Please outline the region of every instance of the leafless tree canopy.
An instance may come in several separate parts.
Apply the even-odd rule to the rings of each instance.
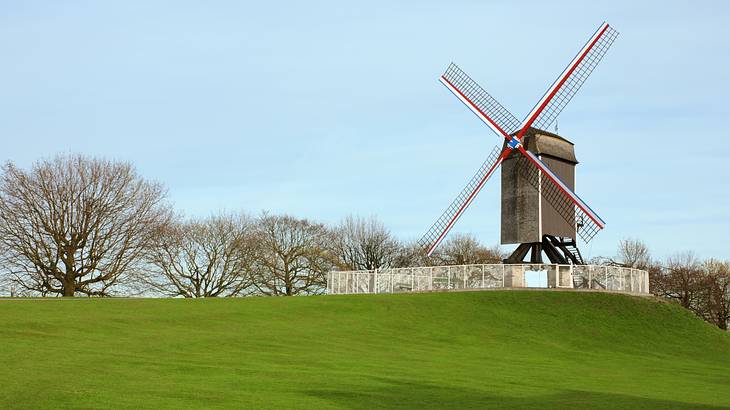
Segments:
[[[704,279],[700,294],[700,304],[702,307],[701,314],[707,321],[716,325],[722,329],[727,330],[730,323],[730,263],[710,259],[703,264]]]
[[[480,243],[473,235],[456,234],[447,240],[430,256],[426,256],[426,250],[416,242],[409,243],[402,245],[393,262],[393,267],[431,266],[477,264],[492,264],[501,263],[506,256],[497,246],[491,247],[487,247]]]
[[[366,219],[349,216],[334,229],[333,251],[338,260],[338,264],[342,269],[357,270],[368,270],[384,268],[392,266],[400,250],[400,244],[383,224],[373,217]]]
[[[619,242],[617,259],[614,263],[622,266],[640,269],[644,269],[651,264],[651,257],[647,245],[643,242],[637,239],[627,238],[629,239],[624,239]]]
[[[132,271],[148,249],[154,236],[169,219],[170,209],[164,202],[165,192],[161,186],[141,179],[130,164],[89,158],[77,155],[38,161],[27,172],[10,162],[3,165],[0,180],[0,244],[4,249],[2,264],[16,285],[39,293],[72,296],[78,293],[90,295],[106,295],[117,282]]]
[[[435,254],[435,259],[439,261],[439,264],[448,265],[487,264],[502,263],[503,256],[498,248],[488,248],[484,246],[472,235],[456,234],[444,242],[440,247]]]
[[[673,300],[709,322],[723,329],[727,329],[730,319],[730,266],[727,262],[723,262],[711,259],[701,262],[696,258],[692,252],[682,252],[669,257],[663,265],[652,263],[645,268],[649,270],[651,291],[656,295]]]
[[[149,255],[148,261],[151,268],[145,276],[145,283],[155,291],[168,296],[201,297],[236,296],[251,290],[252,284],[251,269],[255,253],[253,233],[254,227],[251,220],[243,215],[220,214],[203,219],[171,223],[158,238],[157,245]]]
[[[664,268],[655,280],[653,292],[660,295],[677,301],[684,307],[691,310],[698,311],[698,299],[701,291],[703,274],[700,263],[694,254],[688,251],[676,254],[668,258]]]
[[[400,248],[393,261],[392,266],[396,268],[401,268],[417,266],[435,266],[439,265],[439,261],[433,256],[426,256],[426,250],[416,241],[408,243],[401,244]]]
[[[254,284],[260,292],[266,295],[282,295],[286,296],[321,293],[326,287],[326,274],[334,265],[334,257],[328,249],[331,245],[331,234],[324,226],[304,219],[298,219],[288,216],[268,215],[264,214],[257,223],[257,236],[258,247],[254,277]]]

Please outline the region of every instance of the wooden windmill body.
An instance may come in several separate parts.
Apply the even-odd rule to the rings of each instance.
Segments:
[[[562,212],[556,208],[562,206],[560,201],[548,201],[542,191],[546,182],[541,172],[530,165],[519,152],[512,152],[503,162],[501,168],[501,245],[519,244],[516,250],[506,261],[510,263],[530,262],[543,263],[542,251],[552,263],[568,263],[583,264],[582,259],[576,246],[577,225],[567,221],[575,221],[575,217],[566,218]],[[533,153],[555,173],[571,190],[575,190],[575,180],[577,160],[575,155],[574,144],[557,134],[532,128],[523,136],[523,146],[529,151]],[[565,200],[563,203],[569,212],[574,208]],[[531,252],[529,260],[524,259]]]

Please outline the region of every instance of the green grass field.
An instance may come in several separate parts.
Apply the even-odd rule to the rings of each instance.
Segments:
[[[702,322],[681,308],[649,299],[612,294],[535,291],[494,291],[428,294],[189,300],[84,299],[62,300],[0,300],[0,407],[163,408],[231,407],[350,408],[404,407],[423,408],[730,408],[730,336]]]

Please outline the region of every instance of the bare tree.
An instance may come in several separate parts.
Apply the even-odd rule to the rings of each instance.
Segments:
[[[286,296],[322,293],[326,287],[326,274],[334,265],[334,257],[328,249],[332,238],[325,226],[302,219],[285,216],[263,214],[257,222],[257,236],[258,247],[254,275],[254,286],[264,295]]]
[[[400,245],[383,223],[373,217],[365,219],[359,217],[347,216],[333,231],[334,237],[332,249],[338,260],[338,264],[342,269],[357,270],[370,270],[390,267],[398,255]]]
[[[698,299],[702,290],[702,285],[703,275],[701,265],[693,253],[688,251],[686,252],[678,253],[668,258],[665,267],[659,271],[655,273],[652,293],[675,300],[682,306],[695,312],[701,315],[701,310],[698,306]]]
[[[149,248],[155,235],[170,219],[170,209],[164,201],[165,193],[163,186],[143,180],[129,163],[115,162],[75,155],[39,161],[26,171],[9,162],[3,166],[0,178],[0,242],[5,249],[2,260],[14,283],[24,288],[43,294],[73,296],[79,293],[89,295],[107,295],[112,287],[133,271]]]
[[[405,243],[406,244],[401,244],[398,251],[395,256],[392,263],[392,267],[399,268],[421,266],[436,266],[440,264],[440,261],[434,256],[428,256],[423,246],[416,241]]]
[[[501,263],[504,256],[497,247],[489,248],[483,245],[472,235],[456,234],[443,243],[436,252],[435,257],[442,265],[492,264]]]
[[[611,260],[611,264],[640,269],[644,269],[651,264],[651,258],[650,253],[646,244],[639,239],[626,238],[619,242],[616,260]]]
[[[656,295],[673,300],[705,320],[723,329],[728,329],[730,318],[730,264],[711,259],[703,262],[698,261],[692,252],[682,252],[668,258],[664,266],[653,262],[641,267],[649,272],[651,292]]]
[[[727,330],[730,323],[730,264],[711,259],[703,263],[704,279],[701,294],[701,299],[700,303],[702,315],[707,321],[714,324],[722,329]]]
[[[191,298],[242,295],[253,287],[250,271],[254,258],[253,223],[244,215],[220,214],[203,219],[172,223],[159,237],[157,245],[147,259],[151,268],[143,281],[155,291],[168,296],[179,296]]]

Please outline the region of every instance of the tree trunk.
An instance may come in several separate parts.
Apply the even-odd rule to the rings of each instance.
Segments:
[[[75,282],[76,281],[73,280],[69,281],[65,281],[63,284],[63,297],[73,297],[75,294]]]

